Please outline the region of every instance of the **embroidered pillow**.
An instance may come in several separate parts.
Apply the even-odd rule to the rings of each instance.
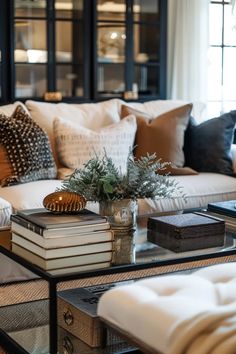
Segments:
[[[197,172],[188,167],[184,167],[185,159],[183,150],[184,142],[184,135],[189,122],[190,114],[192,107],[190,103],[162,114],[154,118],[147,114],[139,111],[128,106],[122,105],[121,110],[121,116],[122,118],[130,114],[135,114],[137,121],[137,130],[135,142],[136,147],[135,152],[135,157],[139,158],[148,154],[156,153],[157,157],[162,159],[162,161],[171,162],[171,166],[169,166],[162,172],[165,173],[169,172],[174,175],[180,175],[197,174]]]
[[[186,131],[184,148],[186,163],[191,167],[195,169],[199,172],[211,172],[232,175],[234,174],[232,160],[231,147],[234,137],[236,118],[236,110],[230,112],[214,118],[207,120],[200,124],[197,124],[193,118],[191,117],[188,127]]]
[[[56,168],[52,154],[50,144],[46,133],[34,122],[23,108],[24,107],[18,105],[12,116],[8,117],[0,113],[0,176],[1,186],[8,186],[43,179],[51,179],[56,177]]]
[[[78,168],[82,168],[87,161],[96,155],[100,156],[104,155],[104,150],[109,157],[111,157],[116,167],[120,169],[121,173],[126,173],[126,163],[130,148],[132,149],[134,142],[137,125],[136,124],[136,120],[134,116],[129,116],[118,123],[113,124],[103,128],[98,131],[93,131],[89,129],[72,122],[67,121],[61,118],[56,118],[54,121],[54,132],[56,140],[56,146],[60,161],[64,166],[73,169]]]

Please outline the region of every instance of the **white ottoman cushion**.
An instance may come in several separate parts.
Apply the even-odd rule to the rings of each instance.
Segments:
[[[106,321],[146,347],[154,353],[183,354],[236,354],[236,263],[228,263],[213,266],[200,270],[188,275],[173,275],[157,277],[141,280],[129,285],[117,287],[107,292],[102,296],[98,305],[98,315]]]

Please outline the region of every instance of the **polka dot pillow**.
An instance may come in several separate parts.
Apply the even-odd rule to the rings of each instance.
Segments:
[[[1,186],[7,186],[44,179],[52,179],[56,177],[56,168],[47,134],[37,125],[25,111],[22,106],[18,106],[10,118],[3,114],[0,114],[0,180]]]

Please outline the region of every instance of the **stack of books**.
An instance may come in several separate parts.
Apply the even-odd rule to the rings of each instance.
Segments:
[[[65,274],[77,271],[85,271],[110,267],[112,261],[113,251],[113,233],[106,218],[86,209],[83,210],[76,214],[55,214],[42,208],[40,209],[34,209],[20,210],[11,216],[12,244],[12,251],[20,256],[55,275],[60,274]]]
[[[236,232],[236,200],[230,200],[228,201],[216,202],[208,204],[206,213],[209,215],[217,217],[224,220],[225,221],[226,229],[228,232],[232,232],[234,235]]]

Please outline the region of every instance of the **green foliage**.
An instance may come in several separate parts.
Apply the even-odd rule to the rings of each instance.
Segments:
[[[167,162],[162,163],[160,159],[158,161],[155,154],[147,155],[138,159],[134,159],[131,150],[127,161],[127,173],[123,176],[115,166],[112,160],[104,153],[102,158],[95,157],[90,159],[81,169],[77,169],[62,182],[62,190],[72,191],[82,195],[88,200],[100,202],[106,200],[117,200],[127,198],[133,199],[142,198],[164,198],[171,197],[175,191],[179,188],[175,180],[166,175],[160,175],[157,171],[164,170],[169,163]]]

